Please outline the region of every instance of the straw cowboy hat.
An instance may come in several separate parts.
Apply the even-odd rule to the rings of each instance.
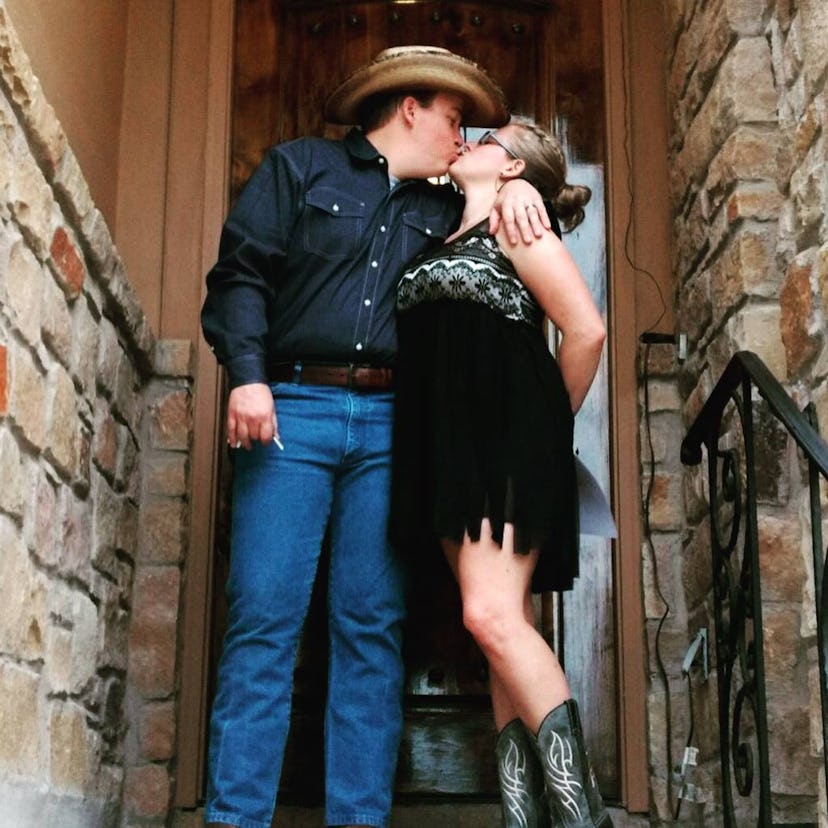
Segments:
[[[469,126],[502,126],[510,119],[503,92],[482,68],[473,62],[442,48],[429,46],[402,46],[387,49],[378,54],[373,61],[358,68],[333,92],[326,102],[324,113],[327,122],[343,124],[355,124],[359,122],[359,107],[366,99],[376,94],[425,90],[455,93],[464,98],[463,124]]]

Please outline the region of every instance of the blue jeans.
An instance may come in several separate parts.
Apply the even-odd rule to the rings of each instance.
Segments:
[[[283,452],[274,444],[235,452],[230,574],[227,585],[228,621],[211,721],[206,822],[222,822],[247,828],[269,828],[275,804],[289,724],[294,665],[302,626],[306,616],[326,526],[330,520],[331,548],[328,596],[330,649],[325,729],[326,824],[387,826],[402,725],[403,669],[401,655],[401,628],[404,612],[402,569],[387,542],[393,396],[390,392],[362,393],[340,388],[281,383],[273,385]]]

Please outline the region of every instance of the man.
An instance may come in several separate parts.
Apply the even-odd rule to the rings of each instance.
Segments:
[[[208,294],[202,313],[204,333],[230,378],[226,439],[235,452],[230,574],[227,585],[228,622],[212,715],[206,823],[270,828],[288,730],[294,661],[326,527],[330,525],[329,617],[330,657],[325,727],[326,823],[335,826],[385,826],[388,822],[402,719],[401,625],[404,607],[400,568],[386,540],[393,404],[392,367],[395,350],[394,306],[397,277],[402,264],[430,243],[446,237],[459,216],[460,198],[449,185],[436,186],[424,179],[444,174],[463,146],[460,125],[498,126],[509,120],[501,91],[477,65],[445,50],[428,47],[388,49],[348,78],[327,101],[328,121],[364,125],[340,141],[306,138],[276,146],[267,155],[224,224],[218,261],[207,276]],[[543,210],[541,198],[526,182],[509,185],[513,193],[501,212],[516,238],[515,207],[522,236],[532,238],[524,206],[529,202],[535,227]]]

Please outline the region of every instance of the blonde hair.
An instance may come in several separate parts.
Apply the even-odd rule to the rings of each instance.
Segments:
[[[591,189],[582,185],[572,185],[566,182],[567,166],[562,148],[558,140],[548,131],[543,129],[530,119],[522,116],[513,116],[508,125],[515,128],[509,136],[509,148],[524,161],[525,168],[521,176],[535,186],[542,196],[551,202],[565,231],[570,232],[584,220],[584,207],[591,197]]]

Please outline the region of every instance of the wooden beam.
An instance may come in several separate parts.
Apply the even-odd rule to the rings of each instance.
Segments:
[[[608,265],[610,274],[608,304],[610,321],[611,433],[613,506],[619,528],[615,551],[616,604],[618,644],[619,728],[622,803],[629,812],[646,812],[649,807],[649,774],[647,756],[645,636],[642,581],[640,459],[638,434],[637,327],[636,323],[635,272],[627,250],[629,230],[636,223],[630,189],[632,158],[636,148],[630,148],[629,89],[629,64],[626,53],[633,24],[629,19],[629,4],[623,0],[605,0],[603,17],[607,152]]]
[[[209,619],[212,591],[213,537],[215,524],[216,458],[220,432],[220,378],[215,358],[200,334],[199,313],[205,290],[204,275],[217,256],[219,232],[226,213],[229,187],[229,159],[234,0],[180,0],[176,4],[174,59],[180,73],[173,88],[172,133],[178,135],[178,143],[170,143],[170,176],[174,178],[168,188],[168,213],[178,218],[168,224],[165,257],[165,291],[163,336],[184,335],[194,340],[198,354],[195,389],[190,526],[180,629],[180,677],[177,741],[178,767],[174,806],[195,807],[202,795],[204,782],[210,632]],[[200,51],[204,62],[202,77],[193,79],[192,61]],[[199,96],[195,105],[178,107],[188,95]],[[167,301],[174,291],[179,301]]]

